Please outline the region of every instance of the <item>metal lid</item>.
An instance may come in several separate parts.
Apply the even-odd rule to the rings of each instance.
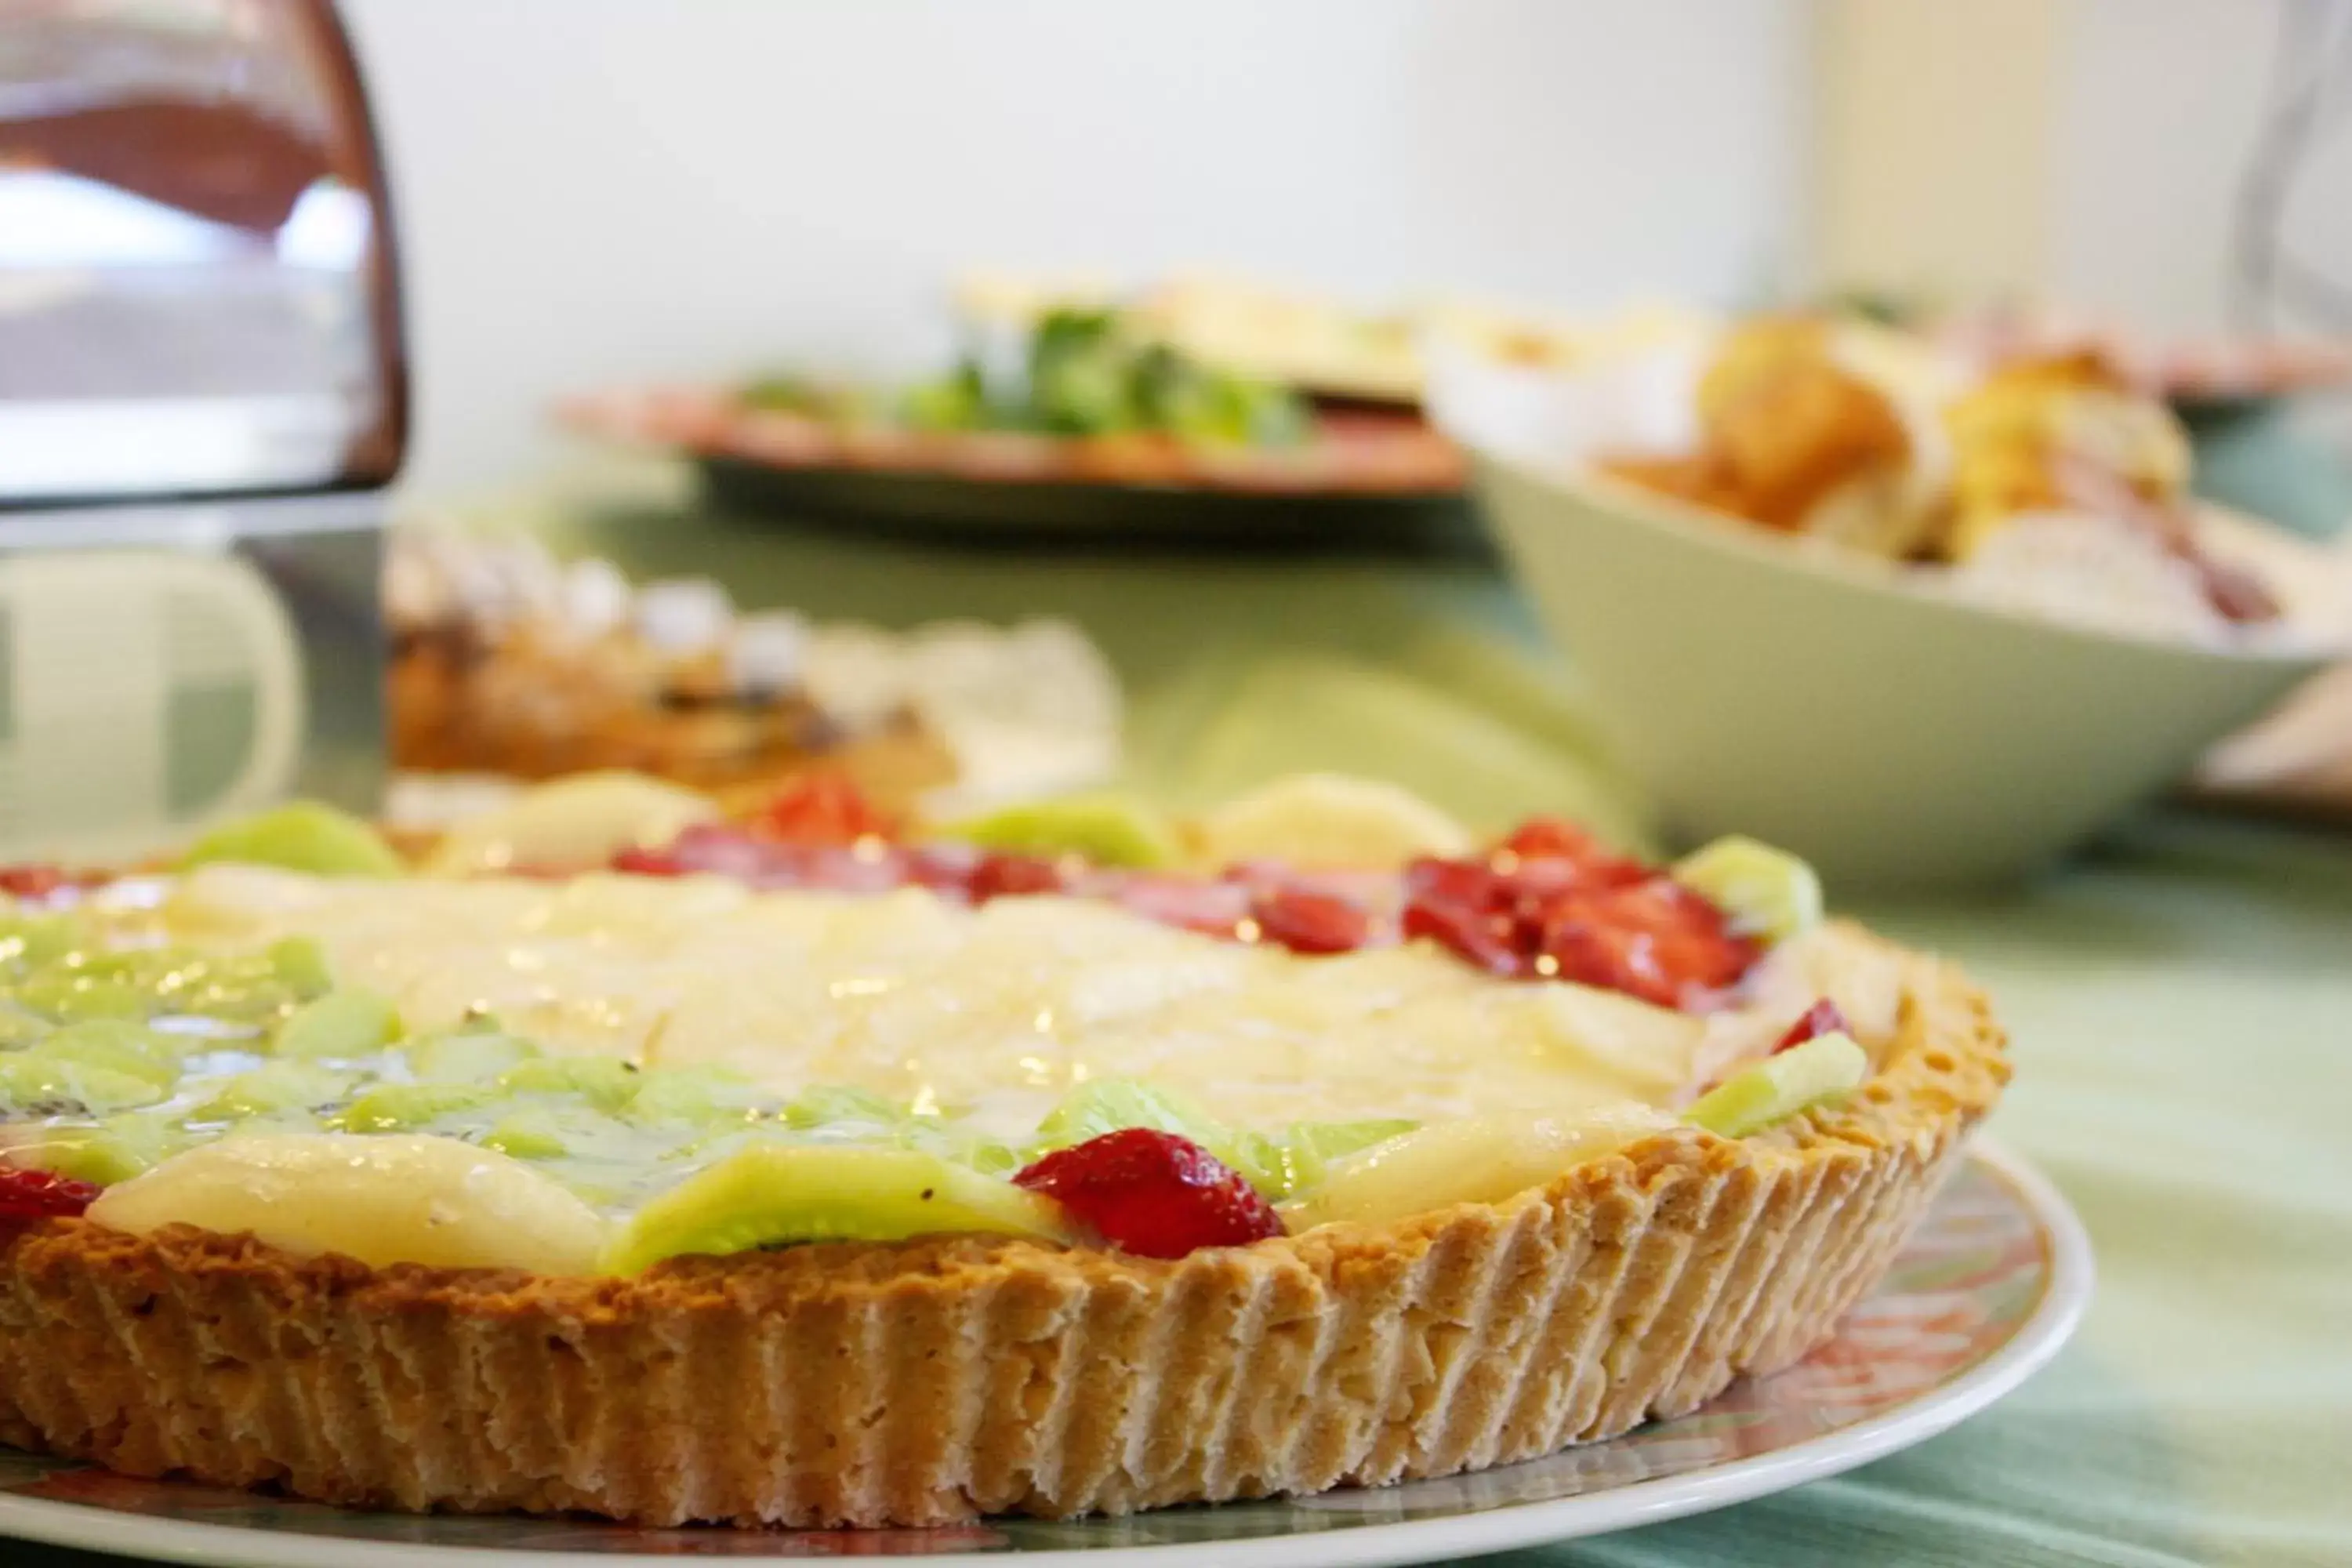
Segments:
[[[11,0],[7,47],[0,50],[0,508],[91,500],[381,487],[394,476],[405,446],[406,392],[390,215],[377,148],[350,44],[327,0]]]

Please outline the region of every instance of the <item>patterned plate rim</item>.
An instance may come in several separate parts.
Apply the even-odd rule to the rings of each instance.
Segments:
[[[1056,1562],[1096,1568],[1164,1568],[1180,1561],[1213,1562],[1221,1568],[1369,1568],[1449,1560],[1579,1538],[1711,1510],[1844,1472],[1938,1435],[2016,1389],[2055,1356],[2078,1327],[2092,1296],[2095,1268],[2088,1237],[2065,1199],[2043,1175],[2005,1148],[1980,1137],[1969,1157],[2005,1187],[2036,1226],[2044,1260],[2040,1297],[2001,1347],[1954,1379],[1875,1416],[1770,1452],[1588,1494],[1351,1529],[1211,1542],[1197,1540],[1066,1550],[950,1552],[916,1557],[927,1568],[1006,1568],[1007,1563]],[[0,1536],[152,1561],[233,1568],[308,1568],[327,1558],[351,1568],[410,1568],[435,1557],[464,1568],[652,1568],[679,1554],[533,1550],[414,1542],[372,1542],[331,1535],[147,1517],[86,1504],[0,1494]]]

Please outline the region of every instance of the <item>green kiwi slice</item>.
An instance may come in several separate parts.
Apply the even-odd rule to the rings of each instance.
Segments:
[[[1068,1234],[1056,1205],[1036,1194],[919,1151],[838,1145],[773,1143],[745,1148],[643,1205],[610,1247],[604,1263],[607,1271],[633,1275],[671,1257],[692,1254],[722,1256],[761,1247],[824,1240],[888,1241],[931,1234],[980,1232],[1062,1239]]]

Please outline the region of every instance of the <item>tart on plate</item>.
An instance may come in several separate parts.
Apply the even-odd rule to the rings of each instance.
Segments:
[[[431,874],[407,869],[362,825],[301,805],[213,834],[167,873],[90,883],[14,871],[0,973],[0,1438],[118,1468],[403,1509],[576,1510],[646,1521],[921,1526],[1003,1510],[1063,1516],[1377,1483],[1510,1463],[1689,1409],[1815,1345],[1884,1268],[2008,1076],[2002,1039],[1980,996],[1943,965],[1824,918],[1803,865],[1739,839],[1650,867],[1550,820],[1485,843],[1410,797],[1359,780],[1290,780],[1190,824],[1101,795],[910,825],[831,784],[798,789],[751,817],[680,820],[669,787],[608,778],[583,796],[527,795]],[[1293,862],[1263,852],[1288,822],[1307,847]]]

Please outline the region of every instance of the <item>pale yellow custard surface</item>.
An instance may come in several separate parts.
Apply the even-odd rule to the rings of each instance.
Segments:
[[[1025,1132],[1074,1083],[1130,1078],[1183,1092],[1235,1126],[1391,1116],[1429,1121],[1500,1113],[1573,1115],[1611,1104],[1675,1105],[1822,994],[1839,995],[1865,1036],[1887,1026],[1874,980],[1811,938],[1782,945],[1756,977],[1754,1005],[1703,1020],[1580,985],[1497,981],[1427,943],[1313,958],[1170,928],[1103,902],[1051,897],[1003,899],[969,909],[915,888],[888,893],[755,892],[729,880],[593,875],[570,880],[339,881],[240,866],[201,868],[116,918],[172,941],[238,949],[296,934],[321,943],[342,982],[383,991],[417,1029],[482,1013],[554,1050],[621,1056],[646,1065],[723,1064],[789,1092],[817,1083],[864,1087],[920,1110],[961,1108],[1008,1133]]]

